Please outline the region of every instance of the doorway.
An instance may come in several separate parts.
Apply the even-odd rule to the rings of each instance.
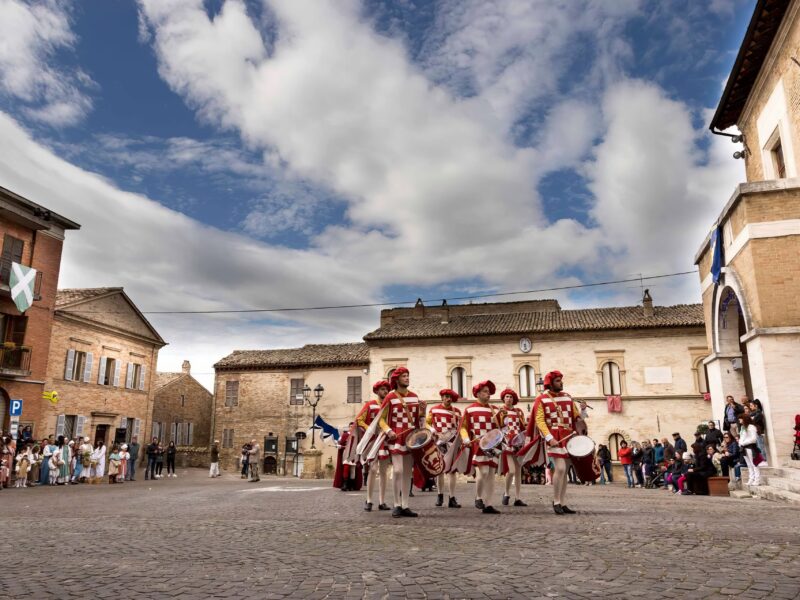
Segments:
[[[95,446],[98,441],[102,441],[104,445],[107,445],[107,438],[109,425],[106,424],[96,425],[95,437],[94,440]]]
[[[264,458],[264,465],[263,469],[265,475],[273,475],[277,474],[277,459],[273,456],[268,456]]]

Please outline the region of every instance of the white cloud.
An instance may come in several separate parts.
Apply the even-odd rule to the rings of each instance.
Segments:
[[[35,2],[24,2],[20,0],[0,0],[0,92],[16,99],[22,103],[21,112],[33,120],[55,126],[69,125],[78,122],[91,110],[92,101],[83,89],[93,87],[94,83],[88,75],[79,69],[57,69],[52,65],[53,58],[60,50],[72,48],[77,41],[70,24],[71,2],[64,0],[42,0]]]

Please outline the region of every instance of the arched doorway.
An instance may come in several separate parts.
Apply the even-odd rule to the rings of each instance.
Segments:
[[[4,388],[0,387],[0,431],[5,432],[9,431],[10,427],[10,397],[8,393]]]
[[[263,470],[265,475],[273,475],[277,474],[277,459],[273,456],[266,456],[264,459],[264,463]]]
[[[731,359],[731,367],[738,375],[748,397],[752,399],[753,393],[750,378],[747,345],[740,340],[748,331],[743,304],[733,287],[726,286],[719,293],[714,325],[715,340],[717,345],[716,352],[723,356],[741,354],[740,359]]]

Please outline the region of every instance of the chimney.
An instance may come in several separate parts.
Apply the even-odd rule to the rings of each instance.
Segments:
[[[190,374],[191,370],[191,365],[189,361],[188,360],[184,360],[182,364],[182,372],[185,374]]]
[[[645,317],[650,318],[654,317],[654,313],[653,302],[652,298],[649,293],[649,289],[646,289],[644,293],[643,300],[643,313]]]
[[[445,324],[449,323],[449,307],[446,300],[443,300],[442,303],[441,324]]]
[[[424,318],[425,314],[425,307],[423,302],[421,298],[418,298],[414,307],[413,312],[413,316],[416,318]]]

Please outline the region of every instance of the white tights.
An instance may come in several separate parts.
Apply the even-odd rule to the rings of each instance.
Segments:
[[[509,470],[505,477],[505,495],[510,496],[511,485],[513,479],[515,486],[515,492],[514,499],[516,500],[520,498],[521,492],[521,481],[522,467],[520,462],[520,458],[514,456],[510,456],[506,459],[508,460]]]
[[[447,480],[448,488],[448,497],[451,498],[455,497],[456,476],[455,472],[447,474],[443,473],[437,476],[436,480],[437,484],[437,492],[440,494],[444,494],[444,490],[445,480]]]
[[[568,467],[566,458],[560,457],[552,457],[554,468],[552,477],[554,498],[554,503],[556,504],[563,505],[565,501],[565,495],[567,483],[567,471]]]
[[[409,454],[406,455],[394,454],[391,456],[393,472],[393,480],[394,502],[395,507],[408,508],[408,500],[413,464],[413,457]]]
[[[390,464],[390,460],[374,460],[370,465],[369,473],[367,483],[367,503],[373,503],[375,483],[376,478],[379,482],[379,504],[384,504],[388,475],[388,471]]]
[[[495,481],[496,467],[485,465],[476,467],[476,500],[483,500],[486,506],[491,506],[491,500],[494,494],[494,485]]]

